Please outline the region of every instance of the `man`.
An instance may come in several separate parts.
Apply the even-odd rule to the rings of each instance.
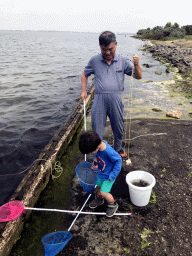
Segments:
[[[137,79],[142,79],[142,69],[139,63],[139,56],[135,55],[133,58],[133,66],[129,59],[123,57],[116,53],[117,42],[116,41],[116,37],[114,33],[109,31],[105,31],[100,35],[99,40],[99,45],[102,53],[91,58],[88,64],[85,68],[81,78],[82,88],[81,98],[84,100],[86,99],[87,95],[86,89],[88,78],[91,74],[95,74],[95,96],[93,102],[91,114],[92,129],[100,136],[101,140],[103,139],[104,128],[105,128],[107,116],[109,117],[112,129],[114,136],[114,149],[123,157],[127,156],[127,153],[123,151],[122,146],[122,142],[124,130],[124,126],[123,111],[124,107],[122,99],[122,93],[124,89],[124,74],[131,76],[133,71],[133,77]]]

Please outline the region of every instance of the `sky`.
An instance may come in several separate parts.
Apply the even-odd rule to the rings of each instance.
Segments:
[[[188,25],[192,25],[191,5],[189,0],[182,0],[182,2],[166,0],[157,1],[147,0],[143,1],[139,0],[134,1],[120,0],[115,1],[101,0],[54,0],[50,1],[46,0],[34,0],[30,1],[24,0],[0,0],[0,30],[46,30],[67,31],[90,32],[101,32],[106,30],[110,30],[116,32],[136,33],[140,29],[152,28],[156,26],[165,26],[167,22],[171,22],[173,25],[176,21],[181,26]]]

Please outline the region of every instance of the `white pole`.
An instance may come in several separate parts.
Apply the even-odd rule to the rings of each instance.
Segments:
[[[86,107],[85,100],[83,101],[84,105],[84,128],[86,132]],[[86,160],[86,153],[85,155],[85,162]]]
[[[68,230],[69,232],[70,230],[78,217],[81,212],[89,199],[90,198],[92,194],[89,194],[88,198],[87,199],[84,204],[80,210],[80,211],[75,218]]]
[[[86,212],[80,211],[64,210],[54,209],[38,208],[24,207],[24,209],[29,210],[44,211],[58,212],[65,213],[77,214],[80,213],[78,214],[91,215],[106,215],[106,213],[102,212]],[[116,213],[113,215],[120,216],[129,216],[132,214],[130,213]]]

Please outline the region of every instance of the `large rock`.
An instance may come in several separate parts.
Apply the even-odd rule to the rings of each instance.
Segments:
[[[167,111],[166,116],[169,117],[180,119],[182,116],[182,115],[181,111],[177,110],[173,110],[173,111],[168,112]]]

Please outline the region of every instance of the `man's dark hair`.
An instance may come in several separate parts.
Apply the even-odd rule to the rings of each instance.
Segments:
[[[91,152],[95,151],[102,141],[97,133],[91,130],[89,130],[81,133],[79,137],[79,151],[80,149],[81,153],[86,154],[93,153]]]
[[[103,31],[99,37],[99,44],[100,46],[103,45],[106,47],[111,43],[114,42],[116,42],[116,37],[114,33],[110,31],[105,31],[104,33]]]

